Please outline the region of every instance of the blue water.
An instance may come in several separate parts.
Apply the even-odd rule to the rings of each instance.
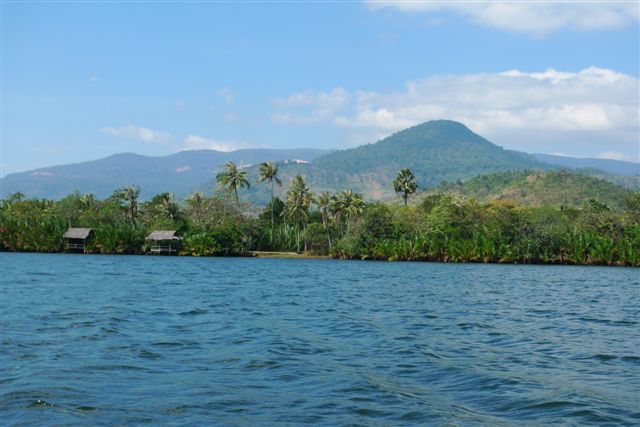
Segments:
[[[640,424],[640,278],[639,269],[548,266],[470,265],[302,260],[15,254],[2,253],[0,410],[2,425],[299,425],[307,422],[322,425],[636,425]]]

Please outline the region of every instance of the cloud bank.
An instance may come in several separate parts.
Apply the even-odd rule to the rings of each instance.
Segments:
[[[336,113],[344,108],[350,99],[350,95],[344,88],[337,87],[328,92],[316,92],[308,91],[299,93],[295,93],[285,98],[278,99],[273,103],[280,109],[271,117],[275,122],[282,123],[292,123],[305,124],[314,123],[329,119]]]
[[[208,138],[196,135],[189,135],[185,138],[183,150],[213,150],[225,152],[233,151],[244,148],[248,148],[245,144],[233,141]]]
[[[587,144],[595,137],[600,144],[609,141],[622,144],[627,152],[636,152],[640,132],[638,95],[640,86],[638,78],[603,68],[592,67],[576,72],[563,72],[550,69],[540,72],[527,72],[511,70],[500,73],[433,76],[406,83],[405,89],[394,92],[360,92],[350,93],[340,87],[328,92],[305,92],[291,95],[277,102],[278,109],[273,118],[277,122],[314,123],[320,121],[328,121],[339,127],[352,129],[358,132],[367,131],[372,134],[391,133],[428,120],[447,118],[463,122],[473,130],[498,142],[510,141],[511,145],[530,144],[551,139],[561,143]],[[340,102],[328,104],[337,108],[328,108],[326,99],[337,91],[340,95]]]
[[[580,2],[576,1],[552,2],[548,1],[496,2],[470,1],[466,2],[373,0],[364,2],[371,10],[394,9],[408,13],[435,14],[448,11],[455,13],[477,24],[502,30],[528,33],[538,36],[566,28],[581,31],[623,28],[640,20],[640,6],[637,2],[623,1]]]
[[[150,143],[162,143],[170,140],[172,137],[170,133],[150,129],[133,125],[128,125],[120,127],[106,127],[99,130],[102,132],[117,137],[129,139],[134,139]]]

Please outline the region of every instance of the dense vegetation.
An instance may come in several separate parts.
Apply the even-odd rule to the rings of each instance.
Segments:
[[[482,175],[464,182],[446,183],[440,185],[426,194],[448,193],[475,199],[482,202],[488,202],[492,200],[511,200],[525,206],[538,206],[549,205],[579,207],[588,199],[593,198],[606,205],[613,210],[620,212],[625,208],[625,197],[631,192],[609,182],[579,173],[572,173],[565,171],[522,171],[520,172],[505,172]]]
[[[220,176],[220,184],[230,191],[219,191],[209,198],[197,192],[182,203],[177,203],[170,193],[160,193],[147,202],[140,202],[138,187],[122,188],[101,201],[90,194],[72,194],[58,201],[31,199],[15,194],[2,201],[0,208],[0,249],[13,251],[59,252],[64,250],[63,234],[67,227],[90,227],[96,231],[87,251],[97,253],[143,253],[147,250],[144,238],[150,231],[160,229],[177,230],[184,238],[181,249],[183,255],[210,255],[241,254],[247,251],[303,251],[346,259],[417,260],[461,262],[548,263],[627,265],[640,266],[640,193],[629,192],[619,213],[599,201],[589,198],[578,207],[558,206],[525,207],[511,200],[492,200],[484,203],[456,194],[431,194],[418,199],[406,194],[411,203],[366,203],[361,194],[348,190],[331,194],[327,192],[314,193],[305,178],[298,176],[289,181],[283,199],[274,196],[273,202],[261,210],[242,201],[242,180],[229,180],[230,176]],[[274,165],[265,164],[262,169],[263,185],[253,184],[269,195],[278,172]],[[229,166],[227,173],[239,173]]]

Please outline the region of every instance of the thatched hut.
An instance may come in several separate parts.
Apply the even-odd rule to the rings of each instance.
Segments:
[[[63,237],[66,242],[66,247],[67,251],[80,251],[85,252],[86,245],[89,240],[94,237],[94,231],[90,228],[70,228],[64,233]]]
[[[155,230],[144,239],[153,243],[150,249],[150,253],[155,254],[165,254],[170,255],[177,252],[178,247],[182,238],[177,235],[175,230]]]

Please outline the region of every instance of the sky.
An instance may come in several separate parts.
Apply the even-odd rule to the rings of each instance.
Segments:
[[[640,2],[313,2],[1,2],[1,175],[53,165],[91,160],[122,152],[164,156],[185,149],[308,148],[344,149],[370,143],[410,126],[433,119],[456,119],[496,144],[514,150],[638,161],[640,157],[640,46]]]

